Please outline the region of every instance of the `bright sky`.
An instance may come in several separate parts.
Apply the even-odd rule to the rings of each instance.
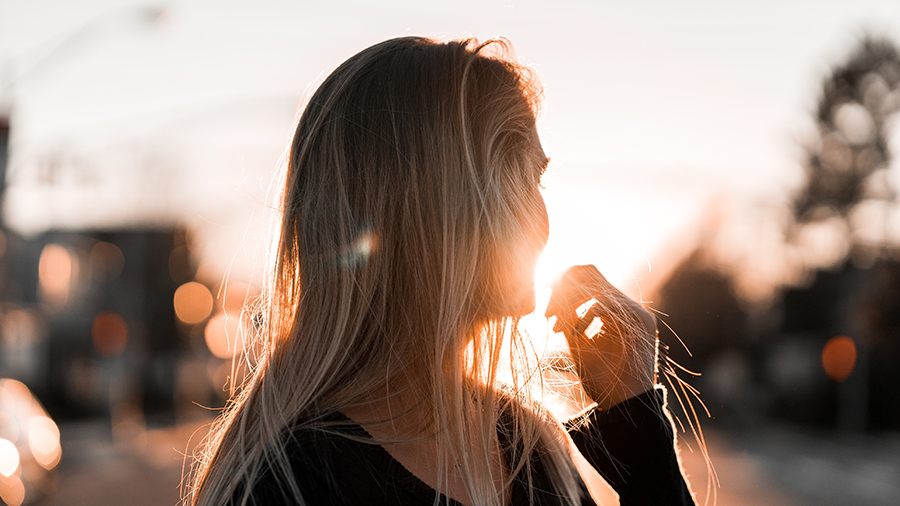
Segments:
[[[165,14],[153,24],[141,20],[136,6],[153,4],[123,0],[0,2],[0,102],[13,110],[13,142],[4,215],[20,231],[182,222],[194,228],[213,272],[233,261],[236,275],[243,276],[260,257],[266,190],[288,136],[291,118],[305,91],[351,54],[379,40],[401,35],[508,37],[521,60],[536,70],[546,91],[540,127],[545,150],[553,160],[545,185],[552,230],[547,255],[559,263],[593,262],[618,283],[646,274],[648,261],[658,262],[680,235],[691,235],[709,202],[761,198],[779,202],[799,177],[796,142],[810,127],[808,116],[827,66],[843,57],[864,27],[886,35],[900,31],[900,2],[869,0],[849,2],[722,1],[540,2],[324,2],[176,0],[161,5]]]

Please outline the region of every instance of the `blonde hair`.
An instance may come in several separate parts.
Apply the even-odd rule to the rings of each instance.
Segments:
[[[501,505],[491,472],[491,445],[496,445],[499,416],[511,417],[509,446],[514,453],[506,480],[531,473],[531,457],[539,455],[558,494],[577,504],[581,490],[563,430],[556,423],[524,406],[526,381],[513,378],[512,395],[500,394],[497,371],[503,337],[511,338],[512,361],[521,363],[527,352],[517,331],[517,314],[530,311],[534,294],[519,289],[516,279],[528,248],[541,248],[546,238],[546,215],[537,188],[540,169],[546,164],[533,130],[540,87],[528,70],[511,61],[505,41],[437,43],[424,38],[406,37],[381,42],[349,58],[326,79],[306,105],[291,146],[282,202],[280,236],[265,294],[263,317],[255,346],[260,356],[252,374],[214,425],[203,452],[198,455],[185,501],[194,505],[247,504],[262,464],[268,465],[291,494],[303,505],[283,444],[286,431],[323,426],[322,415],[355,407],[376,396],[389,397],[391,384],[411,385],[430,413],[439,452],[438,472],[445,480],[456,463],[471,501],[479,505]],[[480,432],[483,447],[471,448],[471,430]]]

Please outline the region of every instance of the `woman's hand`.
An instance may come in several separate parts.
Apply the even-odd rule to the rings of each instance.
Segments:
[[[592,264],[570,267],[555,285],[546,312],[546,317],[557,316],[553,331],[564,333],[584,390],[602,409],[607,409],[623,401],[652,389],[655,382],[657,356],[656,319],[652,314],[608,282]],[[593,336],[586,336],[584,332],[596,316],[603,323],[601,331]],[[575,310],[590,300],[596,301],[582,318]]]

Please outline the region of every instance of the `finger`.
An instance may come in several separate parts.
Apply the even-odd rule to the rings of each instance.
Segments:
[[[570,328],[569,331],[565,332],[564,333],[570,352],[575,360],[580,366],[580,362],[584,355],[590,348],[590,340],[584,335],[583,331],[577,333],[574,328]]]
[[[558,315],[553,327],[553,331],[556,332],[568,333],[574,326],[574,323],[577,318],[577,316],[574,311],[566,313],[562,313]]]
[[[593,322],[595,318],[601,317],[601,322],[603,317],[607,314],[599,303],[594,303],[588,310],[583,317],[578,320],[575,325],[575,334],[583,334],[590,326]],[[590,338],[591,336],[585,336]]]
[[[570,267],[566,272],[562,279],[577,286],[585,287],[588,291],[593,292],[599,291],[603,292],[614,287],[594,265],[578,265]]]
[[[575,323],[573,331],[574,334],[579,336],[583,335],[585,330],[589,327],[590,323],[594,318],[588,318],[586,314],[584,318],[579,318]]]
[[[656,345],[656,340],[655,331],[651,331],[645,327],[643,322],[639,319],[635,319],[629,322],[611,314],[601,315],[600,319],[603,323],[603,336],[608,340],[618,341],[624,347],[633,349],[638,354],[643,355]]]
[[[592,295],[593,291],[582,285],[576,285],[568,284],[553,289],[545,314],[546,317],[559,316],[564,313],[573,312],[577,308],[592,298],[596,298]]]
[[[656,323],[656,317],[639,303],[623,295],[621,300],[623,313],[622,317],[627,321],[629,326],[633,326],[636,329],[642,328],[651,334],[655,334],[657,328]]]
[[[612,286],[593,265],[579,265],[570,267],[560,278],[557,282],[551,285],[552,291],[545,315],[546,317],[559,316],[563,311],[573,310],[592,298],[598,298],[607,288]]]
[[[579,306],[592,298],[600,298],[611,291],[615,294],[618,290],[592,265],[574,265],[566,270],[555,283],[551,284],[552,291],[545,317],[558,316],[561,311]]]

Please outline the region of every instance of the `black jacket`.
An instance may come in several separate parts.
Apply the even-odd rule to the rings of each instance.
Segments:
[[[586,423],[567,425],[567,430],[583,456],[619,494],[621,506],[652,505],[695,505],[677,461],[671,422],[665,415],[665,390],[655,390],[625,401],[604,412],[595,409],[587,415]],[[305,501],[310,505],[411,505],[432,506],[436,491],[411,474],[380,445],[361,442],[337,434],[301,429],[290,435],[287,451],[296,480]],[[258,505],[291,505],[293,501],[271,472],[263,472],[252,488],[251,503]],[[533,459],[532,484],[536,505],[545,506],[564,504],[554,493],[540,459]],[[343,434],[365,439],[371,438],[364,430],[339,413],[335,413],[327,420],[341,422],[340,430]],[[510,506],[529,505],[527,485],[523,477],[517,477],[512,487]],[[583,484],[582,506],[595,505]],[[458,502],[440,495],[440,504],[459,506]]]

